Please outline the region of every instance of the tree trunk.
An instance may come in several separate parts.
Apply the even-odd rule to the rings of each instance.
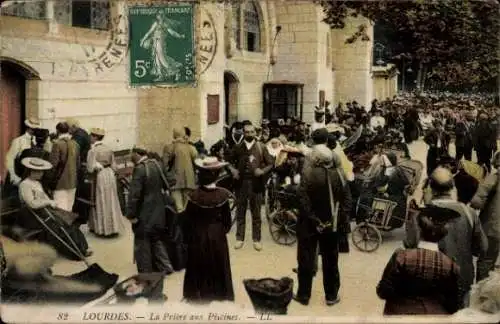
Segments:
[[[425,90],[426,81],[428,72],[428,68],[427,66],[423,66],[422,74],[421,79],[421,91],[424,92]]]
[[[422,90],[421,87],[422,83],[423,69],[423,63],[421,62],[419,62],[418,73],[417,71],[416,88],[416,89],[419,94]]]

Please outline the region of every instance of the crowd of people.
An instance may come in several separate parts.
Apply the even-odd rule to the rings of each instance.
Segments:
[[[230,200],[235,197],[236,238],[235,249],[240,250],[245,246],[246,210],[250,208],[253,249],[262,251],[262,206],[271,175],[275,173],[278,186],[295,194],[299,202],[293,212],[296,218],[298,290],[293,299],[306,306],[310,302],[313,278],[318,270],[318,255],[321,255],[325,301],[331,307],[339,302],[340,275],[338,266],[339,252],[349,252],[347,237],[355,212],[354,205],[360,194],[355,179],[361,173],[377,179],[376,183],[390,186],[405,177],[395,171],[399,158],[412,158],[408,144],[421,138],[427,143],[427,198],[407,227],[406,249],[396,251],[387,265],[377,288],[378,296],[387,301],[383,314],[452,314],[468,305],[470,286],[484,279],[494,270],[499,252],[500,232],[497,208],[499,154],[495,155],[499,113],[498,104],[485,97],[462,97],[407,94],[381,102],[374,101],[369,110],[353,101],[330,110],[327,104],[315,109],[314,122],[309,125],[297,119],[264,121],[256,127],[251,121],[237,122],[228,127],[226,137],[207,150],[201,141],[193,144],[189,128],[173,129],[173,141],[158,155],[136,147],[130,151],[134,166],[125,204],[118,185],[113,150],[103,142],[105,131],[96,127],[85,132],[74,119],[56,125],[56,135],[51,137],[35,120],[26,120],[27,133],[13,140],[7,157],[8,175],[2,190],[4,197],[18,197],[23,206],[42,215],[49,215],[66,228],[86,257],[92,253],[79,227],[85,223],[96,236],[114,237],[122,232],[124,218],[130,221],[134,236],[134,256],[139,273],[162,272],[166,275],[185,268],[184,300],[194,303],[234,300],[234,294],[227,238],[232,226]],[[477,156],[477,164],[484,169],[484,180],[462,173],[464,161],[471,161],[473,149]],[[82,196],[86,181],[91,183],[86,213],[74,198]],[[61,253],[63,248],[47,236],[38,236]],[[29,226],[30,213],[20,218],[23,226]],[[449,146],[454,138],[456,155],[451,157]],[[476,277],[472,256],[479,256]],[[399,157],[384,149],[396,149],[402,152]],[[366,162],[357,158],[364,153]],[[451,194],[458,190],[458,200]]]

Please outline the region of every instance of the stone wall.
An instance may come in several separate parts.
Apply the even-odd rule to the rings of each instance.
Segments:
[[[277,62],[273,68],[273,79],[277,81],[286,80],[304,84],[303,121],[312,122],[313,118],[314,107],[319,101],[319,89],[331,94],[331,90],[328,86],[331,81],[323,70],[326,65],[326,51],[324,47],[326,42],[325,30],[329,29],[323,23],[319,22],[320,14],[318,6],[312,3],[303,1],[276,1],[277,24],[281,26],[282,30],[277,40]]]
[[[105,129],[107,133],[104,141],[117,151],[133,147],[137,139],[137,91],[128,87],[128,60],[126,48],[128,33],[111,38],[110,31],[97,31],[55,24],[51,21],[44,21],[2,16],[0,20],[0,56],[4,59],[26,65],[37,73],[41,80],[28,80],[26,86],[26,103],[27,115],[39,118],[43,126],[53,131],[58,122],[70,117],[78,119],[83,128],[100,127]],[[106,47],[112,40],[124,44],[123,51],[115,56],[106,56],[106,62],[93,63],[89,60],[106,52]],[[124,12],[123,1],[113,7],[114,13]],[[88,58],[85,54],[85,50],[93,51]]]
[[[393,64],[390,64],[386,66],[374,66],[372,79],[373,85],[373,91],[374,99],[381,101],[387,98],[391,98],[398,93],[398,79],[399,73]]]
[[[336,29],[332,30],[333,63],[335,68],[335,88],[334,86],[335,98],[334,103],[351,101],[355,100],[368,110],[371,104],[373,87],[371,77],[373,38],[373,26],[368,19],[361,17],[356,18],[350,17],[347,21],[344,29]],[[363,41],[359,39],[352,44],[346,44],[345,40],[351,36],[357,29],[360,24],[365,24],[368,29],[368,34],[371,41]]]
[[[363,19],[352,20],[343,31],[332,30],[321,21],[323,13],[319,6],[307,1],[260,0],[258,5],[261,18],[261,52],[251,52],[233,48],[230,57],[226,56],[226,48],[231,47],[229,6],[213,2],[205,2],[197,6],[196,21],[197,55],[205,55],[211,59],[198,64],[199,80],[196,87],[133,89],[129,87],[129,58],[125,48],[106,68],[101,61],[99,68],[89,59],[100,55],[111,41],[128,42],[128,33],[124,39],[113,40],[109,31],[98,31],[55,24],[52,20],[42,21],[3,16],[0,22],[1,56],[26,64],[39,74],[40,80],[27,80],[26,106],[28,116],[38,116],[44,126],[53,130],[57,122],[69,117],[77,118],[84,128],[101,127],[107,130],[105,141],[118,151],[137,145],[160,152],[165,144],[171,141],[173,127],[191,127],[194,141],[202,138],[208,148],[222,137],[225,113],[224,100],[224,72],[230,72],[238,80],[237,93],[232,99],[236,101],[238,120],[248,119],[259,124],[262,117],[262,87],[265,82],[286,80],[304,83],[304,121],[312,122],[314,106],[319,103],[319,90],[325,91],[325,100],[332,102],[355,100],[368,107],[374,88],[371,77],[371,42],[358,42],[349,46],[344,43],[345,39]],[[219,121],[211,126],[207,122],[207,95],[219,95]],[[125,13],[125,1],[113,1],[113,14]],[[271,48],[277,25],[283,27],[271,54]],[[93,51],[90,58],[85,55],[85,51]],[[277,61],[271,66],[271,56]]]
[[[238,120],[243,120],[247,119],[259,125],[262,118],[262,111],[263,107],[262,100],[262,89],[263,83],[271,80],[270,59],[270,50],[272,39],[274,35],[275,26],[269,16],[270,7],[274,4],[270,1],[258,1],[261,18],[261,52],[250,52],[243,50],[233,49],[231,58],[226,59],[225,66],[225,70],[233,73],[239,81],[238,90]],[[221,83],[222,88],[224,83]]]
[[[320,6],[317,7],[318,25],[318,49],[319,47],[318,56],[318,63],[317,67],[318,71],[318,80],[319,90],[325,91],[325,100],[331,103],[330,107],[332,107],[335,95],[334,86],[334,73],[332,70],[333,66],[332,57],[332,53],[333,49],[332,44],[330,27],[322,21],[324,15]]]

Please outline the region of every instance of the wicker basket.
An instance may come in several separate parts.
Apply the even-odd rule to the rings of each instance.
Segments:
[[[286,315],[288,307],[292,299],[293,293],[293,278],[285,277],[278,280],[273,278],[253,279],[248,279],[243,281],[246,290],[251,300],[253,306],[256,312],[263,313],[281,315]]]

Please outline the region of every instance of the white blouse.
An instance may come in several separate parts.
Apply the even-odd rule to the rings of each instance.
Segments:
[[[44,190],[40,182],[27,178],[21,182],[19,186],[19,193],[21,201],[25,203],[29,208],[33,209],[37,209],[49,206],[54,205],[54,201],[50,199]]]

